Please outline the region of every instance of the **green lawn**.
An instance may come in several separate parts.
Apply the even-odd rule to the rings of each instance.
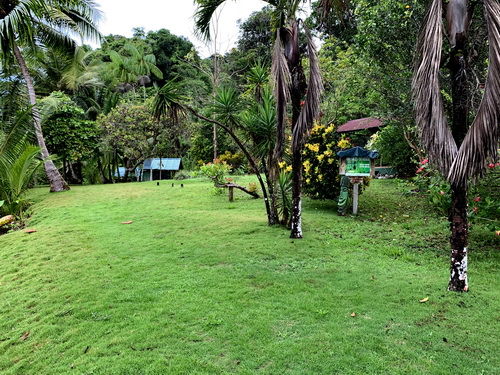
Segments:
[[[49,194],[46,189],[33,190],[34,212],[28,227],[38,231],[31,234],[20,231],[0,237],[0,374],[11,374],[472,374],[500,374],[499,338],[500,322],[499,240],[478,226],[471,233],[469,272],[471,292],[459,294],[446,291],[448,279],[448,222],[426,209],[419,200],[398,194],[395,181],[376,179],[360,198],[359,216],[337,217],[335,202],[305,200],[303,218],[304,240],[290,240],[288,230],[268,226],[262,199],[254,200],[238,191],[234,202],[229,203],[226,196],[212,196],[210,182],[197,179],[180,182],[153,182],[75,187],[67,193]],[[237,181],[244,183],[257,180],[248,176]]]

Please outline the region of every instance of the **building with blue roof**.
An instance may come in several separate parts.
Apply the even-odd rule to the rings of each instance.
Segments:
[[[181,158],[151,158],[145,160],[142,167],[141,181],[148,181],[168,179],[172,179],[175,173],[181,169],[182,169],[182,162]]]

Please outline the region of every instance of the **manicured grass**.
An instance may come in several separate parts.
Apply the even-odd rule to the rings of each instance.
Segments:
[[[202,179],[179,182],[143,183],[74,187],[68,193],[48,194],[45,189],[33,190],[34,212],[28,226],[38,231],[29,235],[21,231],[0,237],[0,374],[474,374],[495,374],[500,372],[498,349],[500,321],[499,242],[479,227],[471,234],[470,293],[457,294],[446,291],[448,276],[448,223],[424,207],[422,202],[398,194],[395,181],[374,181],[360,199],[360,215],[337,217],[335,202],[305,200],[303,218],[304,240],[291,240],[286,229],[267,226],[264,204],[237,191],[235,203],[227,203],[227,197],[210,195],[210,183]],[[254,181],[252,176],[238,179],[238,183]]]

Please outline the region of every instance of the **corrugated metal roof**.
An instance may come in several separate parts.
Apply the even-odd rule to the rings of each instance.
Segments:
[[[181,159],[182,158],[150,158],[152,159],[147,159],[145,160],[143,165],[143,169],[150,170],[148,169],[161,170],[174,170],[176,171],[180,169]],[[160,164],[160,159],[161,161],[161,167]]]
[[[124,167],[118,167],[118,169],[114,174],[115,177],[119,177],[121,178],[125,176],[126,168]],[[141,174],[140,173],[140,169],[138,168],[136,168],[135,173],[137,175]]]
[[[351,120],[337,128],[337,132],[347,132],[361,130],[369,128],[373,128],[383,126],[383,119],[371,118],[363,118],[361,119]]]

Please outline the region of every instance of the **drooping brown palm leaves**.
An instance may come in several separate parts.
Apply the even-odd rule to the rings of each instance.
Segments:
[[[468,291],[467,263],[468,228],[467,209],[467,191],[470,181],[484,172],[488,161],[497,157],[499,137],[498,123],[500,114],[500,31],[500,6],[497,0],[484,0],[484,11],[488,32],[489,54],[489,67],[484,95],[476,116],[466,135],[462,138],[463,129],[467,128],[467,106],[468,88],[461,81],[468,71],[469,58],[467,54],[468,26],[475,3],[464,0],[449,0],[447,7],[447,30],[450,43],[449,67],[451,76],[453,109],[451,125],[447,123],[441,95],[438,75],[441,67],[442,43],[443,39],[442,0],[431,0],[418,46],[413,86],[417,125],[421,131],[421,142],[429,156],[430,161],[451,184],[452,192],[452,205],[449,218],[451,233],[451,257],[449,291]]]
[[[476,116],[464,141],[461,145],[450,169],[448,178],[452,185],[467,187],[469,180],[481,175],[485,172],[488,161],[492,160],[497,156],[499,139],[500,99],[500,5],[497,1],[487,0],[484,3],[485,18],[488,31],[489,55],[488,59],[489,65],[484,94]]]

